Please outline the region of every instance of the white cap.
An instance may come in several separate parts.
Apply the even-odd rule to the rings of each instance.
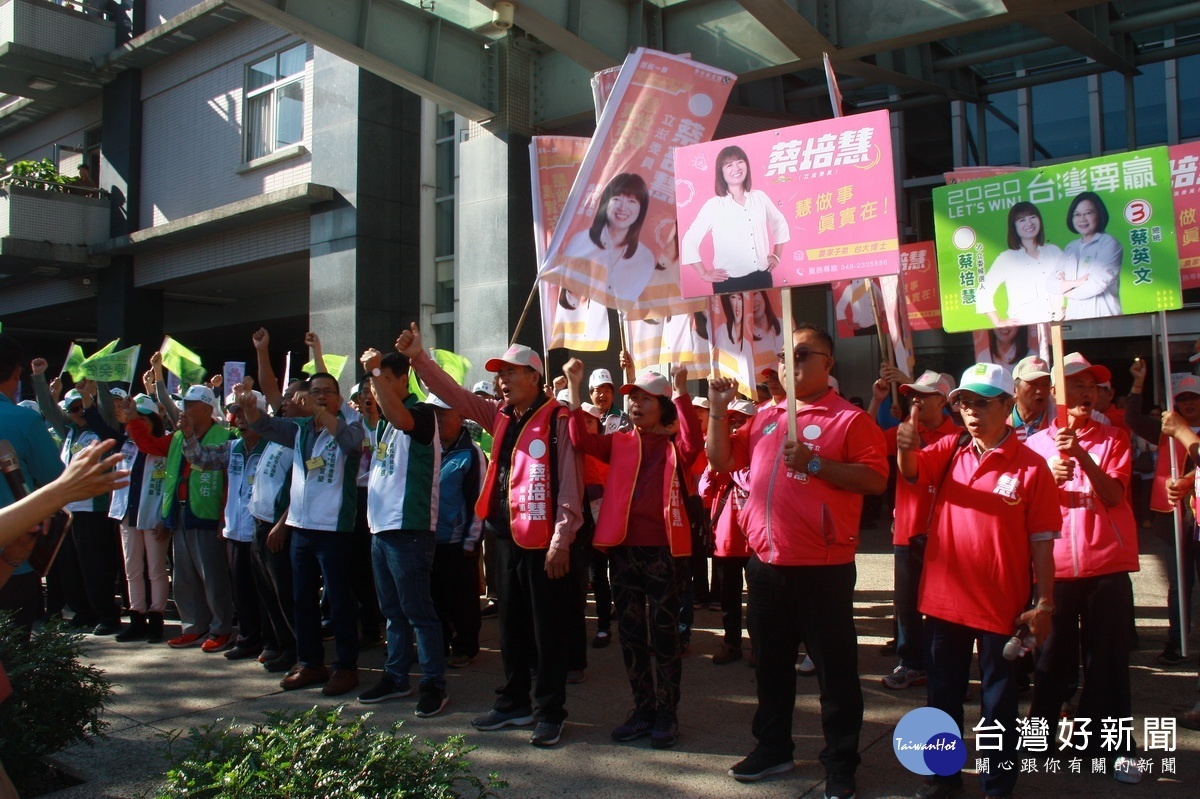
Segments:
[[[431,393],[425,397],[424,403],[439,408],[448,410],[452,408],[443,400]]]
[[[41,415],[41,409],[37,402],[33,400],[22,400],[18,405],[25,408],[30,409]]]
[[[119,387],[111,387],[109,391],[111,395],[119,398],[124,399],[129,396],[127,391]]]
[[[545,375],[540,356],[526,345],[512,344],[500,358],[489,359],[485,364],[485,369],[490,372],[498,372],[507,365],[524,366],[532,368],[540,374]]]
[[[139,414],[159,415],[159,410],[155,401],[150,397],[144,393],[140,393],[134,397],[136,409]]]
[[[756,405],[748,400],[738,399],[730,403],[727,410],[734,412],[750,417],[754,417],[757,413],[757,409]]]
[[[995,397],[1003,394],[1011,396],[1015,393],[1013,379],[1009,373],[1002,365],[989,363],[977,363],[964,371],[958,388],[950,392],[951,401],[960,392],[969,391],[985,397]]]
[[[565,405],[569,404],[569,389],[564,389],[557,392],[555,397],[558,402]]]
[[[483,380],[476,383],[472,389],[472,393],[477,394],[481,393],[492,398],[496,398],[495,387],[493,381]]]
[[[603,418],[603,413],[599,407],[587,402],[582,402],[580,407],[581,407],[583,411],[599,419]]]
[[[71,389],[66,393],[61,401],[61,403],[64,409],[69,407],[73,402],[82,400],[82,395],[77,389]]]
[[[695,407],[702,408],[707,410],[710,409],[710,402],[707,397],[699,396],[693,396],[690,403]]]
[[[256,389],[251,392],[255,399],[255,404],[261,412],[267,412],[267,402],[265,396]],[[231,408],[236,407],[240,404],[237,400],[235,393],[231,392],[225,399],[225,403],[226,407]]]
[[[641,389],[652,395],[670,398],[671,394],[671,385],[667,378],[655,372],[647,371],[638,376],[634,382],[624,384],[620,390],[621,394],[626,395],[636,388]]]
[[[182,398],[184,402],[199,401],[212,405],[216,403],[216,398],[211,388],[205,385],[196,384],[188,387]]]
[[[899,392],[903,395],[907,395],[913,392],[924,394],[939,394],[945,398],[948,398],[955,385],[953,377],[948,374],[927,370],[912,383],[902,384],[899,388]]]
[[[593,371],[590,375],[588,385],[589,389],[606,384],[611,385],[615,385],[609,369],[600,368]]]

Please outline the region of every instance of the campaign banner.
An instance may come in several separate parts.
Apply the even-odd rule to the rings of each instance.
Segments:
[[[107,352],[102,350],[81,363],[82,375],[87,379],[109,383],[129,383],[133,381],[136,375],[136,367],[140,351],[140,344],[123,350]]]
[[[1181,308],[1182,299],[1167,147],[1160,147],[1049,166],[933,190],[939,283],[944,330],[952,332],[1134,314]]]
[[[831,286],[834,303],[835,328],[838,338],[851,338],[857,336],[872,336],[878,334],[878,324],[882,324],[887,333],[887,324],[882,302],[882,291],[877,279],[861,279],[832,281]]]
[[[1200,286],[1200,221],[1197,217],[1197,211],[1200,207],[1200,191],[1197,182],[1197,174],[1200,163],[1200,142],[1192,142],[1185,144],[1168,147],[1170,163],[1182,288],[1187,289]]]
[[[536,255],[539,264],[544,263],[544,257],[590,142],[587,137],[537,136],[531,140],[530,153]],[[609,343],[609,315],[606,306],[540,280],[538,286],[543,329],[543,342],[546,350],[563,347],[578,351],[605,351]]]
[[[65,360],[60,374],[69,374],[73,381],[77,382],[84,377],[83,373],[82,366],[86,358],[81,347],[73,341],[69,346],[68,354]]]
[[[900,246],[901,272],[907,319],[911,330],[940,330],[942,327],[938,285],[936,250],[934,241],[925,241]]]
[[[546,253],[540,277],[581,297],[621,311],[630,319],[658,318],[703,309],[703,302],[685,302],[679,292],[679,263],[676,243],[674,149],[711,139],[735,80],[735,75],[680,56],[639,48],[626,59],[601,115],[597,128]]]
[[[972,331],[976,363],[993,363],[1002,365],[1011,373],[1012,369],[1019,361],[1028,356],[1037,355],[1047,362],[1051,362],[1049,323],[1035,325],[999,327]]]
[[[913,375],[915,363],[915,353],[912,340],[911,330],[902,298],[901,275],[887,275],[878,278],[885,313],[884,324],[890,339],[894,365],[906,374]]]
[[[738,380],[739,392],[749,397],[755,397],[755,384],[761,381],[763,371],[769,369],[778,370],[778,353],[783,349],[782,300],[781,291],[760,291],[710,296],[708,318],[711,322],[710,331],[712,370],[714,374]]]
[[[833,279],[860,279],[899,272],[895,184],[889,117],[885,110],[772,130],[678,149],[676,153],[676,205],[681,232],[682,295],[688,297],[829,282]]]
[[[239,384],[245,379],[246,371],[246,366],[245,362],[225,362],[223,366],[223,370],[222,374],[223,380],[222,386],[226,394],[232,392],[235,385]]]
[[[160,352],[163,366],[170,372],[178,377],[182,383],[191,384],[203,383],[207,373],[198,355],[168,335],[164,337]]]
[[[349,356],[345,356],[329,353],[323,353],[322,358],[325,367],[325,371],[339,381],[346,363],[350,360]],[[307,361],[301,368],[301,371],[310,376],[315,374],[319,371],[315,359]]]

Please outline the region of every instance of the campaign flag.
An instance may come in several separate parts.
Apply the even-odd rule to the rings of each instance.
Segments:
[[[82,376],[88,379],[102,382],[115,383],[129,383],[133,381],[136,375],[136,367],[140,352],[140,344],[118,351],[106,353],[102,350],[81,363]]]
[[[1160,147],[1037,168],[933,190],[942,326],[951,332],[1153,312],[1181,308],[1182,299],[1168,150]]]
[[[843,114],[843,97],[839,87],[837,81],[828,53],[822,53],[824,68],[829,96],[834,117],[841,117]]]
[[[601,116],[618,78],[622,67],[618,66],[601,70],[593,74],[591,81],[596,119],[599,125]]]
[[[707,310],[680,314],[660,319],[629,321],[628,342],[636,373],[665,364],[681,364],[687,366],[689,379],[705,379],[710,376],[712,355]]]
[[[1002,327],[972,331],[976,363],[994,363],[1002,365],[1010,372],[1020,360],[1028,356],[1037,355],[1049,363],[1051,359],[1050,354],[1050,327],[1048,323],[1034,325]]]
[[[683,297],[689,297],[830,282],[835,277],[841,280],[867,278],[900,271],[890,119],[887,111],[876,111],[683,147],[676,151],[676,188]]]
[[[468,359],[449,350],[441,349],[432,349],[430,353],[435,362],[460,385],[465,385],[466,377],[470,370],[472,365]],[[424,401],[429,393],[426,388],[418,379],[414,370],[409,371],[409,391],[416,395],[419,401]]]
[[[172,373],[179,377],[181,384],[195,384],[203,382],[207,373],[198,355],[175,340],[170,336],[166,336],[160,349],[163,366]]]
[[[225,362],[223,368],[223,386],[227,392],[232,392],[235,385],[240,383],[244,380],[246,373],[246,366],[245,362]]]
[[[327,353],[323,355],[323,360],[325,367],[325,371],[334,376],[339,382],[346,363],[349,359],[348,356],[344,356]],[[315,359],[309,361],[304,364],[301,371],[311,376],[319,371],[317,368]]]
[[[68,353],[60,374],[65,373],[70,375],[73,381],[77,382],[84,378],[82,367],[85,357],[82,349],[77,343],[72,343],[69,347]]]
[[[885,324],[891,343],[894,359],[893,364],[906,374],[913,376],[915,357],[911,333],[901,291],[901,275],[887,275],[877,278],[885,314]]]
[[[679,267],[675,228],[675,148],[707,141],[713,136],[736,76],[681,56],[639,48],[626,59],[608,100],[545,257],[540,277],[577,295],[623,312],[630,319],[658,318],[703,308],[703,302],[685,302],[679,293]]]
[[[722,376],[737,380],[738,392],[749,397],[756,397],[755,387],[758,382],[750,320],[746,311],[750,298],[748,293],[714,295],[708,298],[709,307],[708,318],[711,322],[710,338],[711,344],[711,370],[713,376]]]
[[[583,137],[540,136],[533,138],[530,144],[536,255],[541,265],[591,139]],[[543,341],[546,350],[563,347],[579,351],[605,351],[609,344],[609,315],[606,306],[544,281],[538,281],[543,329]]]
[[[884,325],[884,332],[888,332],[886,320],[882,304],[882,294],[878,279],[866,278],[867,279],[839,280],[831,283],[836,331],[839,338],[878,335],[877,327],[880,322]]]
[[[1187,289],[1200,286],[1200,221],[1197,214],[1200,209],[1200,186],[1197,182],[1198,168],[1200,164],[1200,142],[1185,143],[1168,147],[1170,163],[1182,288]]]
[[[907,319],[911,330],[941,330],[941,323],[935,242],[930,241],[901,245],[900,250],[902,280]]]

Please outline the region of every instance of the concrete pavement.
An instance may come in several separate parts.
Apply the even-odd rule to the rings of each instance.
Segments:
[[[754,708],[754,673],[743,661],[716,667],[709,661],[720,642],[720,613],[699,609],[690,657],[685,658],[679,744],[669,750],[652,750],[647,739],[627,744],[613,743],[608,734],[632,707],[617,642],[603,650],[591,650],[586,682],[568,687],[568,721],[561,744],[547,751],[528,745],[528,728],[479,733],[470,726],[470,718],[488,708],[502,677],[495,620],[484,620],[482,653],[470,667],[448,673],[450,704],[438,718],[418,719],[413,715],[415,697],[365,707],[343,697],[353,711],[369,711],[380,725],[403,718],[407,732],[434,739],[461,733],[478,749],[470,756],[480,774],[495,770],[511,785],[502,795],[519,799],[631,797],[720,797],[764,799],[823,796],[824,773],[816,757],[822,746],[816,679],[799,679],[795,725],[796,771],[755,784],[737,784],[725,772],[753,747],[750,724]],[[55,797],[139,797],[158,784],[165,769],[163,734],[222,719],[256,722],[266,710],[337,705],[314,689],[285,693],[278,688],[279,675],[268,674],[256,662],[233,662],[192,649],[177,651],[162,645],[120,644],[109,638],[88,638],[86,651],[115,684],[116,696],[106,715],[111,724],[108,739],[62,752],[57,761],[87,781]],[[864,547],[860,553],[856,610],[866,714],[861,739],[863,764],[858,773],[859,797],[910,797],[922,780],[900,766],[892,750],[891,733],[904,712],[926,703],[923,687],[895,693],[881,687],[880,678],[894,667],[895,659],[877,654],[890,632],[892,569],[889,535],[881,529],[864,531]],[[1143,535],[1142,571],[1134,576],[1140,648],[1133,656],[1135,735],[1141,741],[1143,717],[1172,717],[1196,700],[1196,657],[1184,668],[1163,669],[1155,661],[1165,638],[1167,585],[1158,543]],[[1179,728],[1176,753],[1154,752],[1154,772],[1139,785],[1123,785],[1108,777],[1079,774],[1022,774],[1016,791],[1019,797],[1082,796],[1119,799],[1134,797],[1200,797],[1200,733]],[[383,649],[364,651],[360,664],[363,689],[380,677]],[[978,721],[978,683],[967,706],[967,725]],[[1175,757],[1176,775],[1159,774],[1164,756]],[[981,796],[977,780],[968,774],[966,796]],[[968,737],[968,768],[974,764],[974,745]]]

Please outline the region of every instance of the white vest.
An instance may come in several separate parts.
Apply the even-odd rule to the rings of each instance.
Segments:
[[[422,447],[421,463],[413,463],[410,474],[410,451],[413,447],[412,437],[388,423],[378,438],[378,442],[372,451],[368,489],[368,525],[371,533],[406,529],[435,530],[437,521],[441,451],[435,422],[432,447]],[[425,486],[418,471],[431,475],[431,486]],[[416,519],[405,517],[405,506],[420,516]],[[409,496],[418,492],[422,496]]]
[[[357,460],[351,463],[334,438],[322,426],[315,441],[310,459],[306,462],[301,441],[302,437],[314,435],[313,426],[311,422],[298,430],[293,455],[288,526],[309,530],[350,532],[354,530],[357,502],[357,488],[355,483]]]
[[[230,449],[226,483],[227,496],[224,511],[225,524],[223,534],[225,538],[240,542],[250,542],[254,540],[255,528],[255,520],[249,509],[252,489],[255,482],[255,474],[260,461],[261,452],[247,452],[243,440],[238,439],[227,442]]]
[[[146,454],[143,461],[137,517],[132,526],[139,530],[153,530],[162,521],[162,494],[166,473],[166,457]],[[108,517],[122,522],[129,508],[129,495],[131,487],[127,485],[113,492]],[[123,457],[120,469],[130,471],[134,468],[138,452],[136,445],[131,441],[126,441],[120,450]]]
[[[275,442],[270,442],[259,458],[248,511],[256,519],[271,524],[277,523],[286,507],[284,492],[292,469],[293,449]]]
[[[92,444],[100,441],[99,436],[93,431],[89,429],[80,431],[71,429],[64,441],[60,453],[60,459],[64,465],[69,465],[74,456],[82,450]],[[107,499],[107,494],[97,498],[78,501],[67,504],[64,508],[72,513],[85,512],[105,511],[108,509],[100,502]]]

